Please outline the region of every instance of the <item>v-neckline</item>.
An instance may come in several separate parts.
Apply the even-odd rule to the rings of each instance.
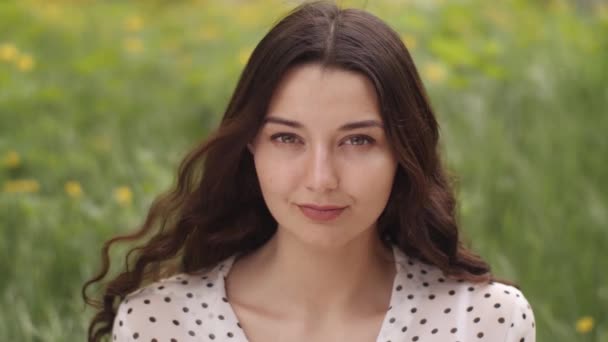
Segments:
[[[405,263],[405,256],[395,244],[391,245],[394,259],[395,271],[395,275],[392,284],[391,293],[389,303],[377,336],[375,342],[385,341],[384,337],[388,334],[387,328],[388,330],[391,308],[395,307],[398,302],[400,302],[399,295],[398,284],[402,283],[402,279],[400,279],[403,273],[400,269]],[[227,298],[227,315],[238,324],[238,341],[246,342],[250,342],[247,337],[243,328],[240,324],[240,320],[235,311],[228,298],[225,279],[229,273],[238,254],[235,254],[222,262],[219,268],[220,276],[218,280],[219,282],[220,298]]]

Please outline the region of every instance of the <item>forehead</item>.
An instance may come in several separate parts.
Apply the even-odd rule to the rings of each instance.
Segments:
[[[319,64],[314,63],[295,66],[289,69],[283,76],[276,88],[270,102],[267,115],[279,116],[304,122],[317,122],[322,121],[328,123],[332,121],[338,122],[349,121],[356,119],[380,119],[380,111],[376,91],[372,82],[363,73],[334,68],[323,69]]]

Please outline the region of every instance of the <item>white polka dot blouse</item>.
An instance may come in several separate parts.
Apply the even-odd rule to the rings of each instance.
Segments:
[[[397,271],[389,305],[376,342],[458,342],[476,341],[507,342],[535,342],[535,324],[533,312],[523,293],[514,287],[496,282],[476,284],[446,278],[439,269],[408,256],[397,248],[393,247]],[[113,324],[112,341],[180,342],[197,341],[222,341],[249,342],[227,297],[224,281],[236,256],[232,256],[219,263],[213,268],[196,275],[178,274],[151,284],[129,294],[120,305]]]

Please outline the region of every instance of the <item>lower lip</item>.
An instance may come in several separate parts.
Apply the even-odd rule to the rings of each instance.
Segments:
[[[330,221],[336,218],[343,212],[345,208],[340,209],[324,210],[318,210],[307,207],[299,206],[300,210],[302,211],[304,215],[313,220],[320,221]]]

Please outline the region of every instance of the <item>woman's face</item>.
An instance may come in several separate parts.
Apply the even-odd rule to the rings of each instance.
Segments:
[[[320,247],[337,247],[368,234],[375,234],[376,221],[387,204],[397,167],[397,163],[384,131],[377,98],[373,85],[364,75],[346,70],[330,69],[323,72],[318,64],[305,64],[290,69],[281,80],[271,100],[265,121],[249,149],[253,153],[256,171],[264,199],[271,213],[278,223],[278,228],[307,244],[314,244]],[[316,206],[324,208],[309,208]]]

